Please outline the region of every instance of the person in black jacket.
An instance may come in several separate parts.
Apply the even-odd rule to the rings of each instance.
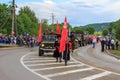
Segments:
[[[63,53],[63,58],[65,62],[65,66],[67,66],[67,61],[70,60],[70,53],[71,51],[70,48],[71,50],[70,46],[70,42],[67,42],[65,46],[65,51]]]
[[[118,48],[119,44],[118,39],[115,44],[116,46],[116,50],[118,50]]]
[[[62,55],[59,51],[60,43],[59,39],[60,41],[60,37],[57,39],[56,40],[54,44],[54,52],[53,57],[57,58],[56,59],[56,61],[57,63],[59,59],[59,62],[63,62],[61,61]]]
[[[101,44],[101,51],[104,52],[104,49],[105,41],[102,37]]]

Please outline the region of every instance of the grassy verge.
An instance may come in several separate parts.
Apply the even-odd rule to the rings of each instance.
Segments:
[[[119,50],[109,50],[109,52],[115,55],[120,56],[120,45],[118,49]]]

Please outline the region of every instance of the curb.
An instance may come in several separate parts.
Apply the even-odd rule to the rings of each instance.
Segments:
[[[15,49],[26,48],[24,47],[8,47],[6,48],[0,48],[0,50],[6,50]]]
[[[110,51],[106,50],[104,51],[109,55],[114,57],[118,59],[120,59],[120,56],[118,56],[109,52]]]

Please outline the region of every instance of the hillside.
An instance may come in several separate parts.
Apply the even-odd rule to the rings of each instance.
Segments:
[[[101,23],[89,24],[81,27],[85,27],[84,28],[89,26],[93,26],[94,27],[96,31],[101,31],[107,28],[108,28],[108,27],[111,22],[109,23]]]

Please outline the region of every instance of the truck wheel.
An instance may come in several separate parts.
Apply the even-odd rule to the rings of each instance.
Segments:
[[[39,56],[42,56],[44,53],[44,51],[40,50],[39,51]]]

